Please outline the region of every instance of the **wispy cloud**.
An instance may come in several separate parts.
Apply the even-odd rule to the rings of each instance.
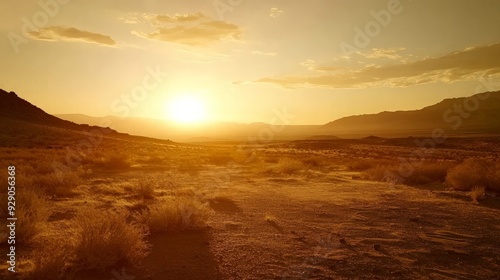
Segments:
[[[81,30],[73,27],[55,26],[44,27],[36,31],[32,31],[28,33],[30,37],[37,40],[56,41],[81,41],[85,42],[111,46],[116,45],[116,42],[109,36],[97,33]]]
[[[195,14],[185,14],[165,15],[154,15],[153,18],[158,23],[181,23],[194,22],[202,20],[205,20],[210,19],[209,18],[201,13],[197,13]]]
[[[332,72],[326,75],[295,75],[279,77],[266,77],[255,82],[276,84],[285,87],[315,87],[338,88],[359,88],[388,86],[393,87],[404,87],[440,81],[451,82],[473,79],[480,75],[496,73],[500,73],[500,60],[496,59],[500,56],[500,44],[473,47],[438,57],[421,59],[411,62],[404,62],[387,65],[374,65],[366,66],[356,69],[348,69],[332,66],[317,66],[313,60],[303,63],[308,69],[326,72]],[[378,57],[394,55],[390,52],[379,51],[373,55]]]
[[[256,55],[269,56],[275,56],[278,54],[274,52],[266,52],[255,50],[256,51],[252,51],[252,55]]]
[[[276,18],[280,16],[285,12],[277,8],[271,8],[269,16],[273,18]]]
[[[403,60],[403,56],[399,53],[405,50],[405,48],[390,48],[384,49],[378,48],[374,48],[369,51],[365,52],[356,52],[357,55],[370,59],[386,58],[394,60],[399,60],[399,61]]]
[[[227,39],[240,40],[243,32],[237,25],[224,21],[214,20],[200,12],[195,14],[157,15],[144,15],[143,17],[147,18],[156,29],[156,31],[149,33],[145,33],[137,31],[132,32],[138,36],[149,39],[176,43],[193,46],[205,46]]]

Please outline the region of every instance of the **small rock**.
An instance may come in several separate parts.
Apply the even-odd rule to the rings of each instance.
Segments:
[[[342,244],[347,244],[346,239],[344,238],[339,238],[339,242]]]
[[[374,244],[373,246],[376,251],[380,251],[381,249],[381,245],[379,244]]]

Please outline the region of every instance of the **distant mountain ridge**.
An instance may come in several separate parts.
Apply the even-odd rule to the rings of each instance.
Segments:
[[[467,97],[446,99],[436,104],[425,107],[419,110],[406,111],[384,112],[379,113],[345,117],[331,122],[323,126],[324,130],[337,135],[348,134],[372,134],[377,136],[406,131],[416,133],[426,131],[431,131],[436,128],[441,128],[456,133],[500,133],[500,91],[495,92],[482,93]],[[488,99],[482,100],[486,95],[489,95]]]
[[[80,131],[89,128],[89,125],[79,124],[66,120],[64,120],[49,114],[27,101],[17,96],[16,92],[10,92],[0,89],[0,120],[2,119],[6,121],[17,121],[53,127]],[[108,128],[100,128],[107,130],[107,132],[117,132]]]
[[[105,118],[112,128],[101,128],[120,135],[117,131],[147,137],[187,142],[234,141],[242,141],[246,143],[268,143],[272,141],[307,139],[312,140],[334,140],[338,138],[365,138],[373,140],[379,137],[394,137],[423,136],[428,137],[435,128],[443,128],[449,136],[500,135],[500,91],[479,94],[466,98],[458,98],[446,99],[436,104],[418,110],[389,112],[345,117],[323,125],[285,125],[277,127],[264,123],[257,123],[245,124],[225,122],[184,125],[163,120],[140,118],[121,118],[116,116],[98,117],[92,117],[80,114],[51,115],[18,96],[13,92],[8,92],[0,89],[0,122],[9,126],[13,122],[21,122],[78,131],[85,131],[92,127],[97,127]],[[485,94],[489,95],[487,99],[481,100]],[[471,101],[477,100],[477,104]]]

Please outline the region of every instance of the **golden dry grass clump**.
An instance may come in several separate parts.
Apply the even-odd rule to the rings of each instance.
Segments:
[[[200,201],[192,197],[180,197],[178,198],[168,199],[148,208],[147,210],[139,213],[134,216],[136,220],[143,224],[148,226],[151,233],[179,232],[189,230],[196,230],[201,229],[205,226],[211,211],[207,204]]]
[[[306,169],[306,167],[304,163],[298,160],[291,158],[282,158],[275,164],[271,167],[271,171],[273,171],[279,173],[286,174],[290,175],[295,173]]]
[[[51,213],[51,209],[49,203],[40,191],[30,188],[23,187],[25,188],[18,187],[17,196],[16,200],[18,201],[15,214],[17,218],[16,229],[16,239],[22,244],[28,244],[32,242],[36,236],[44,230],[44,225]]]
[[[132,162],[129,155],[125,153],[121,152],[117,152],[115,153],[110,151],[105,154],[95,154],[96,158],[88,161],[96,167],[109,170],[121,170],[128,169],[132,166]]]
[[[409,185],[423,185],[438,182],[444,182],[446,178],[448,170],[453,167],[456,163],[441,161],[429,161],[417,162],[412,165],[395,164],[397,163],[388,164],[384,160],[380,164],[372,163],[361,164],[359,168],[364,168],[363,174],[365,178],[381,181],[393,179],[397,181],[393,183],[403,183]],[[375,164],[375,166],[368,168],[369,164]]]
[[[354,171],[365,171],[373,168],[377,166],[388,165],[394,165],[389,162],[384,160],[370,159],[351,159],[346,165],[349,170]]]
[[[71,275],[74,271],[72,270],[74,251],[75,253],[75,247],[74,240],[70,237],[66,237],[62,243],[60,238],[51,238],[46,240],[38,245],[37,250],[33,251],[30,257],[31,261],[33,267],[27,271],[27,279],[38,279],[42,280],[49,279],[71,279]]]
[[[119,262],[134,264],[139,261],[148,254],[150,247],[146,239],[148,231],[146,227],[136,222],[128,222],[128,213],[124,211],[111,211],[105,212],[95,209],[88,208],[81,211],[75,218],[76,241],[75,248],[75,258],[78,264],[87,269],[104,269],[113,265]]]
[[[30,176],[31,178],[32,185],[37,188],[44,190],[47,195],[54,196],[66,197],[74,195],[74,192],[77,187],[83,183],[82,176],[85,172],[82,168],[77,169],[69,171],[62,173],[62,176],[58,176],[55,172],[46,174]]]
[[[471,192],[469,194],[473,202],[477,203],[478,202],[484,198],[485,192],[485,187],[479,186],[475,186],[477,187],[472,188]]]
[[[150,199],[154,198],[155,190],[157,189],[158,185],[158,181],[150,178],[143,178],[138,180],[136,185],[133,189],[132,187],[132,192],[143,199]]]
[[[483,186],[487,189],[496,191],[500,191],[500,163],[497,163],[482,159],[475,159],[471,158],[464,161],[460,164],[450,169],[446,178],[446,183],[452,188],[456,190],[468,191],[477,186]]]
[[[135,222],[128,222],[128,213],[124,211],[115,211],[104,212],[94,209],[88,208],[79,212],[73,221],[73,229],[57,235],[44,237],[38,240],[36,244],[36,250],[31,251],[30,258],[31,267],[27,270],[26,275],[28,279],[71,279],[71,275],[79,271],[96,269],[101,271],[118,263],[135,265],[143,259],[149,252],[150,246],[146,240],[148,231],[146,227]]]

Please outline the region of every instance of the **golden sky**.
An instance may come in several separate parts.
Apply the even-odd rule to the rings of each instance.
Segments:
[[[384,111],[418,109],[446,98],[472,95],[480,83],[481,77],[488,76],[498,80],[500,72],[500,1],[446,0],[439,1],[423,0],[324,0],[296,1],[284,0],[268,1],[246,0],[189,0],[185,1],[155,0],[86,1],[80,0],[3,1],[0,10],[1,53],[0,88],[14,92],[52,114],[79,113],[95,116],[115,115],[154,118],[169,118],[169,113],[188,96],[209,120],[244,122],[269,122],[275,111],[285,109],[295,116],[293,124],[322,124],[344,116]]]

